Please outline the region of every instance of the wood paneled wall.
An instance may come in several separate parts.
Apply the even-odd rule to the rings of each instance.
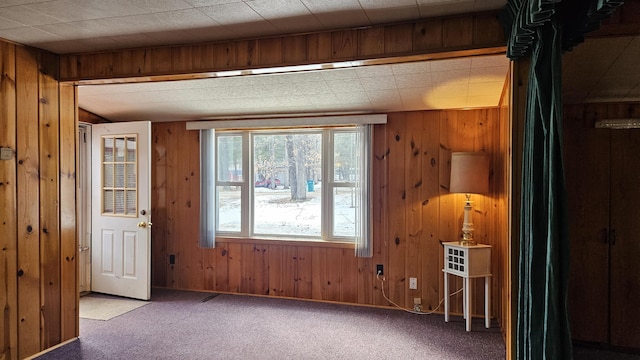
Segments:
[[[482,13],[441,17],[394,24],[313,33],[199,44],[156,47],[77,54],[61,55],[61,79],[65,81],[79,81],[99,83],[116,78],[139,78],[148,80],[155,77],[162,81],[164,76],[194,78],[216,71],[253,69],[276,66],[317,64],[356,60],[378,62],[384,59],[411,56],[416,60],[420,57],[425,59],[504,52],[505,40],[503,28],[497,18],[497,12]]]
[[[491,193],[484,196],[474,196],[474,222],[477,240],[494,246],[493,256],[494,272],[492,313],[499,318],[503,316],[503,293],[506,286],[504,268],[507,234],[507,184],[504,180],[507,169],[506,139],[499,108],[482,110],[405,112],[389,114],[388,125],[376,125],[374,138],[373,193],[374,255],[371,259],[355,258],[352,245],[217,238],[216,249],[201,249],[198,244],[199,182],[199,155],[198,132],[186,130],[185,122],[153,123],[153,184],[152,281],[154,286],[182,289],[215,291],[289,297],[379,306],[391,305],[382,297],[381,285],[392,300],[411,309],[415,298],[421,298],[424,310],[436,309],[442,297],[442,241],[454,241],[460,238],[464,196],[448,193],[449,152],[454,151],[484,151],[492,155]],[[375,279],[375,264],[384,264],[386,281],[384,285]],[[483,315],[483,292],[476,291],[474,313]],[[408,277],[418,277],[418,290],[408,290]],[[455,295],[453,311],[461,312],[461,295]],[[175,255],[175,264],[169,264],[169,255]],[[479,282],[474,288],[483,289]]]
[[[9,160],[0,160],[0,283],[0,307],[3,311],[0,323],[0,359],[23,358],[77,336],[78,328],[76,241],[75,165],[76,149],[76,96],[74,87],[58,83],[58,58],[52,54],[0,41],[0,147],[12,149],[14,156]]]

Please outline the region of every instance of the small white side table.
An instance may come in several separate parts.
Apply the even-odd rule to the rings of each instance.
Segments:
[[[491,293],[490,281],[491,275],[491,245],[480,244],[469,246],[464,246],[457,242],[444,242],[444,249],[444,306],[445,322],[449,322],[449,299],[450,297],[448,275],[452,274],[463,278],[463,314],[466,321],[466,331],[471,331],[471,283],[470,279],[474,278],[485,277],[485,327],[490,328],[490,315]]]

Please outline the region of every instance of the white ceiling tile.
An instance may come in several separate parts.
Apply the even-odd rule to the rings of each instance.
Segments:
[[[253,0],[246,3],[256,12],[265,19],[269,20],[287,18],[312,15],[307,7],[299,0]]]
[[[395,76],[395,82],[398,88],[409,88],[424,87],[431,86],[432,82],[430,73],[423,73],[421,74],[413,74],[401,75]]]
[[[61,21],[50,14],[33,10],[26,5],[24,6],[19,6],[0,8],[0,17],[7,19],[16,23],[19,23],[25,26],[29,26],[49,24],[59,23]],[[36,4],[35,6],[40,4]]]
[[[468,85],[462,84],[456,85],[451,85],[432,87],[430,94],[437,97],[444,97],[448,98],[459,97],[466,97],[468,94]]]
[[[401,101],[399,92],[395,89],[390,90],[380,90],[366,91],[367,96],[372,104],[383,104],[387,106],[400,103]]]
[[[96,19],[102,17],[99,10],[78,2],[74,2],[71,0],[55,0],[49,2],[26,5],[31,11],[47,14],[52,17],[56,18],[60,22],[69,22],[74,21]]]
[[[365,9],[376,9],[387,8],[408,7],[416,7],[416,0],[359,0],[360,5]]]
[[[432,84],[435,86],[449,85],[456,84],[466,84],[469,82],[470,70],[453,70],[449,71],[440,71],[431,73]]]
[[[245,3],[241,2],[232,3],[210,6],[198,8],[205,14],[218,23],[224,25],[243,24],[259,22],[265,20],[249,6]]]
[[[433,72],[446,71],[453,70],[466,69],[470,69],[472,60],[471,58],[454,58],[456,59],[435,60],[430,63],[432,73]]]
[[[0,31],[0,37],[4,38],[11,39],[16,42],[21,43],[29,43],[50,42],[54,42],[62,40],[60,37],[42,30],[37,29],[33,27],[25,27],[21,28],[7,29]]]
[[[357,74],[354,69],[335,69],[331,71],[322,72],[322,77],[326,80],[338,80],[351,79],[355,79],[357,78]]]
[[[468,89],[468,96],[486,96],[498,94],[499,97],[504,87],[504,82],[497,81],[499,82],[486,82],[470,83]]]
[[[155,18],[161,21],[168,26],[165,30],[177,29],[179,30],[186,29],[207,27],[219,24],[202,12],[193,8],[191,9],[185,9],[168,12],[158,13],[154,14]]]
[[[366,92],[364,91],[355,91],[350,93],[349,92],[349,96],[341,96],[343,95],[337,96],[337,98],[339,103],[344,105],[365,104],[369,104],[369,97],[368,97]]]
[[[24,26],[24,24],[14,21],[8,19],[3,17],[0,17],[0,30],[5,29],[18,28]]]
[[[51,1],[49,0],[3,0],[0,4],[0,8],[5,7],[7,7],[19,5],[23,5],[33,3]]]
[[[243,2],[245,0],[183,0],[185,1],[189,4],[195,7],[202,7],[220,5]]]
[[[356,26],[370,25],[370,22],[357,0],[301,0],[304,4],[314,15],[323,26],[328,29],[341,28]]]
[[[364,66],[362,67],[358,67],[354,69],[358,77],[371,77],[388,76],[392,76],[393,72],[390,66]]]
[[[505,55],[487,56],[477,56],[471,57],[471,68],[495,67],[498,66],[505,68],[509,67],[510,60]]]
[[[331,89],[329,87],[326,82],[322,81],[314,81],[312,82],[305,82],[295,83],[294,87],[300,94],[309,95],[332,93]]]
[[[334,93],[342,93],[359,92],[363,92],[364,90],[359,80],[355,79],[350,80],[352,81],[334,80],[327,80],[328,85]]]
[[[127,0],[135,6],[140,9],[145,13],[167,12],[172,11],[184,9],[192,8],[192,5],[187,2],[183,0],[155,0],[151,1],[147,0]]]
[[[342,12],[362,9],[358,0],[300,0],[311,12],[316,14],[321,13],[329,13]]]
[[[508,67],[502,66],[493,66],[495,67],[472,68],[470,72],[469,83],[481,82],[498,81],[503,81],[506,79],[508,72]]]
[[[361,77],[360,81],[365,91],[386,90],[393,89],[397,89],[394,76],[389,75],[388,76],[368,77]]]
[[[423,73],[429,73],[431,70],[430,62],[426,61],[422,61],[418,62],[413,62],[392,64],[391,67],[392,70],[395,75],[420,74]]]

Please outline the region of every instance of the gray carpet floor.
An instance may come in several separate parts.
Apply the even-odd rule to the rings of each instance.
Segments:
[[[363,360],[404,359],[505,359],[505,348],[503,338],[498,328],[485,329],[483,319],[474,319],[471,332],[466,333],[464,319],[455,316],[446,324],[442,315],[415,315],[396,310],[363,307],[285,299],[154,289],[149,304],[107,321],[80,318],[80,339],[40,356],[37,360],[62,359],[329,359]],[[574,360],[638,360],[640,356],[584,347],[574,347]]]
[[[474,319],[472,332],[466,333],[463,318],[453,317],[449,323],[445,323],[442,315],[414,315],[402,311],[294,300],[222,294],[216,295],[205,293],[154,289],[149,304],[107,321],[80,319],[80,339],[40,356],[38,360],[57,359],[349,359],[503,359],[506,351],[499,328],[484,329],[483,319]]]

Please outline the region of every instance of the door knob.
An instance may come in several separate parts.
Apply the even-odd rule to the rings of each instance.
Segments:
[[[152,226],[152,223],[150,222],[146,222],[142,221],[144,222],[139,222],[137,225],[137,226],[142,228],[146,228],[147,226],[150,227]]]

